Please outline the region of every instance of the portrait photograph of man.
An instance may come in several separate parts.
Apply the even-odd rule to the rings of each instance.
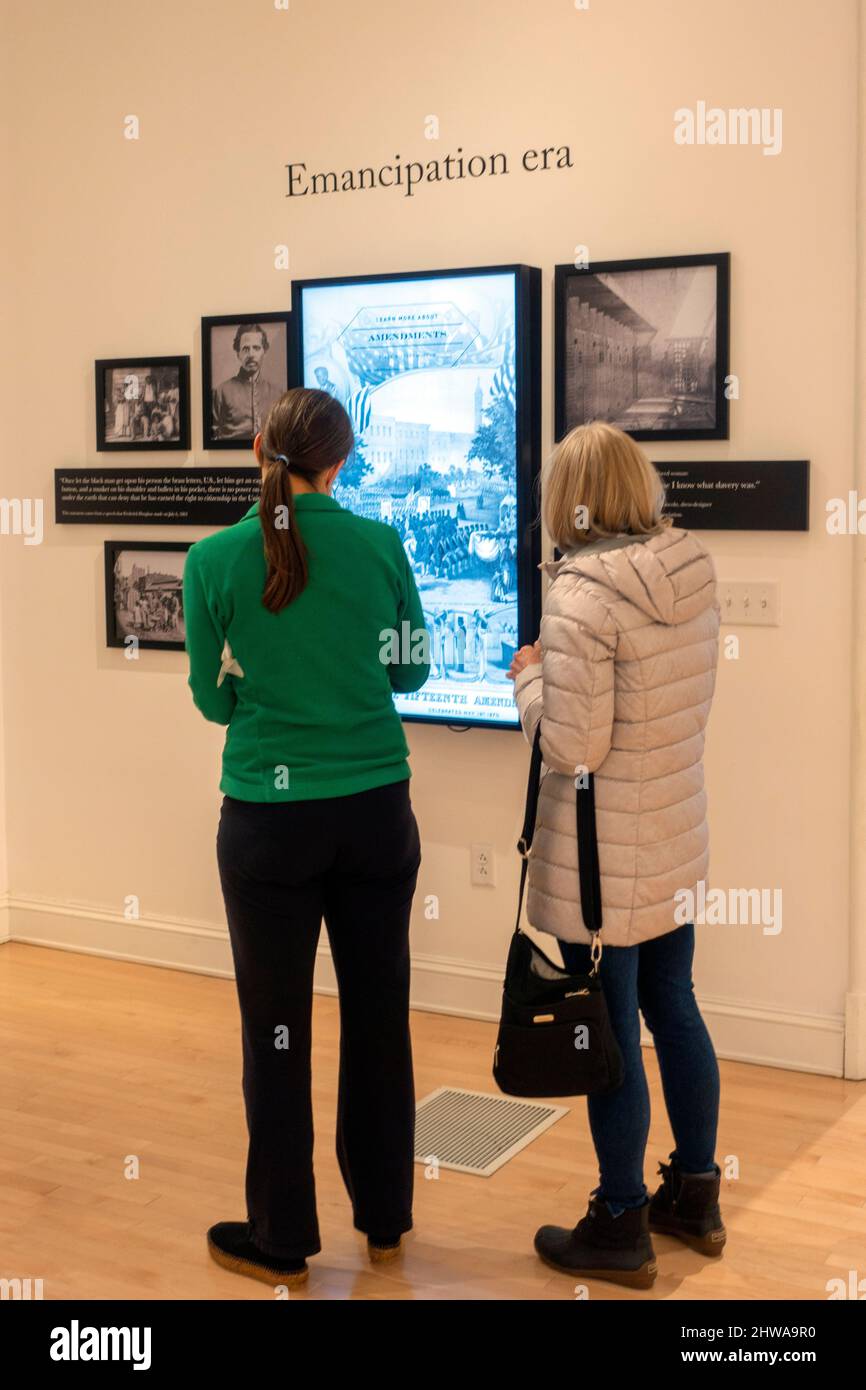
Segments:
[[[261,428],[271,406],[288,388],[288,313],[268,313],[255,315],[210,317],[202,320],[203,382],[203,436],[205,448],[248,448]]]

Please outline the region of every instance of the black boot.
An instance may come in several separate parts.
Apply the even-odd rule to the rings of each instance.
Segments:
[[[309,1272],[305,1259],[289,1259],[270,1255],[258,1249],[250,1240],[249,1222],[219,1222],[208,1230],[208,1248],[211,1256],[217,1264],[229,1270],[271,1285],[285,1285],[291,1288],[297,1287],[306,1282]]]
[[[721,1172],[717,1164],[713,1173],[694,1175],[682,1173],[676,1159],[672,1154],[670,1164],[659,1163],[659,1169],[663,1182],[651,1199],[649,1211],[649,1226],[652,1231],[676,1237],[695,1250],[712,1257],[721,1256],[726,1240],[726,1233],[721,1216],[719,1202]]]
[[[650,1288],[655,1281],[657,1266],[648,1224],[649,1202],[638,1208],[628,1208],[614,1218],[605,1201],[592,1196],[586,1214],[573,1230],[554,1226],[542,1226],[535,1236],[535,1249],[545,1263],[563,1272],[580,1278],[604,1280],[636,1288]]]

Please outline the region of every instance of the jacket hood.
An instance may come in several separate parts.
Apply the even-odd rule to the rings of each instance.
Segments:
[[[614,592],[632,603],[653,620],[668,625],[683,623],[693,618],[716,602],[716,576],[712,558],[700,542],[689,532],[680,528],[671,527],[658,534],[634,540],[624,537],[595,543],[570,552],[558,561],[543,563],[540,567],[552,580],[563,574],[579,575]]]

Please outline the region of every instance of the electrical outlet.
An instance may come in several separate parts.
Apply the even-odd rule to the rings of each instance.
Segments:
[[[492,845],[473,843],[471,847],[471,881],[472,885],[491,886],[495,885],[495,859]]]
[[[718,587],[722,623],[733,625],[752,625],[779,626],[781,621],[781,602],[780,583],[776,581],[754,581],[746,582],[720,581]]]

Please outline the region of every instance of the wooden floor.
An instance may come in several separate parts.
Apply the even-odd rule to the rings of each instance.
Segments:
[[[206,1256],[205,1231],[216,1220],[244,1220],[243,1184],[246,1138],[241,1095],[239,1018],[233,982],[7,942],[0,957],[0,1277],[43,1278],[45,1299],[273,1299],[268,1287],[221,1270]],[[738,1159],[739,1179],[724,1182],[721,1203],[729,1240],[722,1260],[706,1260],[665,1237],[654,1238],[660,1274],[652,1291],[639,1294],[596,1281],[589,1289],[595,1299],[826,1299],[828,1279],[866,1274],[866,1084],[723,1061],[719,1161]],[[373,1270],[352,1221],[334,1156],[334,1112],[338,1028],[336,1000],[318,997],[315,1010],[314,1093],[317,1120],[316,1172],[323,1251],[311,1260],[310,1283],[294,1299],[573,1300],[574,1281],[543,1266],[533,1254],[532,1236],[542,1222],[572,1225],[583,1213],[597,1174],[583,1100],[572,1101],[570,1113],[488,1180],[443,1170],[434,1181],[417,1168],[415,1226],[399,1264]],[[417,1012],[412,1018],[418,1098],[444,1084],[497,1093],[489,1071],[494,1025]],[[654,1112],[644,1180],[655,1190],[657,1162],[672,1149],[654,1053],[644,1050]],[[140,1158],[140,1178],[123,1176],[129,1155]]]

